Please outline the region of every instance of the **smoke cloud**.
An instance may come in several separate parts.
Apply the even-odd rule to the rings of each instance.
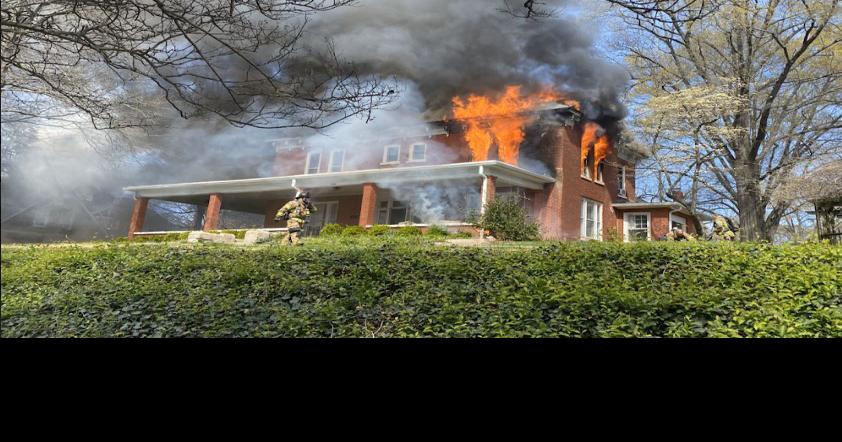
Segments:
[[[567,1],[550,1],[547,7],[559,9],[560,15],[549,19],[525,20],[498,11],[499,2],[483,0],[361,0],[357,5],[313,15],[300,45],[318,48],[329,38],[340,58],[354,64],[360,74],[396,77],[400,84],[397,103],[360,118],[354,118],[318,132],[304,129],[275,130],[236,128],[215,117],[183,119],[167,108],[158,116],[166,124],[152,133],[130,133],[113,144],[121,146],[106,159],[93,158],[89,140],[102,134],[90,129],[70,130],[63,135],[46,138],[40,135],[18,147],[32,151],[17,157],[14,173],[3,179],[22,200],[32,200],[41,195],[72,192],[83,194],[103,192],[122,197],[122,186],[132,185],[245,178],[273,175],[274,155],[271,139],[300,136],[316,147],[341,147],[356,154],[346,156],[346,170],[357,166],[358,152],[382,153],[382,143],[365,142],[396,128],[419,128],[427,121],[449,117],[452,97],[473,94],[496,94],[513,84],[521,85],[524,92],[534,92],[548,87],[581,101],[586,118],[623,118],[625,111],[619,99],[628,80],[625,70],[604,60],[593,48],[599,33],[564,13]],[[396,198],[410,202],[417,215],[428,220],[443,220],[456,216],[447,209],[479,198],[451,188],[406,186],[399,183],[382,185]],[[521,157],[521,166],[544,173],[546,168],[540,161]],[[246,67],[235,64],[224,74],[236,79],[244,75]],[[447,156],[448,149],[429,141],[428,148]]]
[[[426,118],[439,119],[449,114],[452,97],[473,94],[500,93],[507,85],[520,84],[527,93],[547,87],[566,93],[582,102],[587,117],[594,119],[604,117],[622,118],[626,114],[619,98],[629,77],[623,68],[605,61],[594,48],[596,32],[589,31],[573,17],[565,16],[564,11],[569,2],[547,2],[560,12],[556,17],[538,20],[527,20],[499,12],[497,3],[484,0],[391,0],[387,2],[364,0],[357,7],[341,8],[315,17],[307,32],[308,44],[317,45],[327,37],[332,40],[340,56],[356,64],[362,72],[383,75],[395,75],[415,82],[427,103]]]

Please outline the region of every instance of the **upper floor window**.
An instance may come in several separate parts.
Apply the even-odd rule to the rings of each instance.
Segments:
[[[602,227],[601,223],[602,215],[602,204],[595,201],[584,198],[582,200],[580,224],[580,235],[582,239],[589,239],[600,240]]]
[[[308,153],[307,162],[305,172],[307,174],[314,174],[318,173],[320,169],[320,165],[321,153],[317,151]]]
[[[332,150],[330,158],[330,163],[329,172],[340,172],[343,170],[344,160],[344,150]]]
[[[626,180],[626,171],[625,166],[621,166],[618,170],[618,193],[620,197],[626,197],[626,188],[625,184]]]
[[[593,161],[593,151],[591,150],[588,154],[583,163],[583,167],[581,173],[582,178],[591,179],[591,172]]]
[[[644,241],[649,240],[651,235],[650,230],[650,213],[628,213],[624,215],[625,235],[625,242],[640,241]]]
[[[398,163],[400,154],[400,145],[389,145],[384,148],[383,164]]]
[[[416,161],[421,162],[426,161],[426,148],[427,148],[426,144],[420,143],[411,145],[410,161]]]
[[[604,161],[602,163],[601,161],[597,167],[597,173],[595,181],[598,183],[604,183],[603,179],[604,167],[605,164]]]

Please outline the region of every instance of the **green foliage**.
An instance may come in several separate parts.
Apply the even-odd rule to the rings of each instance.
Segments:
[[[606,229],[606,233],[604,236],[603,240],[607,242],[622,242],[621,235],[616,227],[610,227]]]
[[[367,231],[368,235],[375,236],[382,236],[386,235],[390,233],[390,228],[385,225],[372,225]]]
[[[320,232],[320,235],[326,236],[330,236],[341,235],[343,228],[343,226],[336,224],[327,224],[323,226]]]
[[[511,196],[501,196],[490,201],[486,206],[485,211],[479,219],[478,226],[482,229],[489,231],[491,235],[500,240],[523,241],[528,241],[537,239],[539,235],[539,229],[538,224],[531,220],[521,206],[517,197]]]
[[[466,211],[464,219],[465,223],[475,225],[479,225],[480,221],[480,212],[474,209],[470,209]]]
[[[182,241],[188,239],[189,232],[175,232],[171,233],[157,235],[143,235],[135,236],[132,241],[135,242],[161,242]],[[127,238],[119,238],[115,241],[119,242],[123,242],[128,241]]]
[[[415,226],[404,226],[399,228],[395,231],[395,235],[404,237],[409,236],[417,236],[422,235],[422,231],[419,227]]]
[[[341,236],[353,236],[364,235],[366,232],[365,228],[358,225],[350,225],[344,227],[341,232]]]
[[[473,237],[472,233],[467,232],[463,232],[459,231],[461,232],[456,232],[451,234],[450,237],[453,238],[457,238],[468,239]]]
[[[0,334],[4,337],[129,337],[133,336],[256,337],[406,337],[429,336],[452,337],[842,337],[842,248],[823,244],[779,246],[761,244],[654,242],[628,244],[606,243],[503,243],[525,247],[499,248],[436,247],[426,236],[377,238],[366,235],[349,238],[311,238],[301,247],[256,247],[247,249],[213,244],[197,247],[186,244],[103,244],[88,246],[2,246]]]
[[[442,226],[436,225],[430,225],[426,233],[427,235],[434,236],[444,237],[445,236],[449,236],[450,234],[446,228]]]

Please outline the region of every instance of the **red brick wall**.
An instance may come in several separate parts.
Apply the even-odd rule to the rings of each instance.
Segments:
[[[542,234],[549,239],[579,239],[581,202],[583,197],[603,203],[603,238],[613,229],[622,230],[622,216],[614,213],[611,202],[635,201],[634,181],[635,171],[633,165],[619,159],[614,151],[609,152],[604,162],[603,185],[580,177],[580,144],[583,126],[562,127],[547,135],[537,150],[531,149],[526,154],[552,165],[551,172],[556,174],[557,182],[545,186],[544,190],[533,193],[532,214],[542,226]],[[373,144],[346,149],[344,170],[356,170],[392,167],[407,167],[472,161],[470,152],[458,127],[449,135],[437,135],[430,138],[420,137],[390,141],[378,141]],[[305,173],[306,151],[302,149],[280,150],[276,162],[276,174],[281,175],[295,175]],[[344,224],[355,224],[359,222],[360,196],[339,205],[338,222]],[[400,165],[381,165],[384,147],[391,144],[401,144]],[[412,143],[427,142],[427,160],[423,162],[408,162]],[[628,199],[618,197],[618,172],[622,165],[626,165],[626,188]],[[328,172],[330,149],[324,149],[319,172]],[[493,147],[488,158],[496,160],[496,153]]]
[[[624,239],[625,230],[624,229],[624,213],[650,213],[650,232],[652,240],[657,240],[664,237],[670,230],[671,223],[669,214],[672,209],[666,208],[658,208],[656,209],[635,209],[624,211],[618,211],[616,225],[621,238]],[[687,232],[695,234],[696,231],[691,219],[688,215],[682,214],[675,214],[686,220]]]
[[[396,167],[409,167],[455,163],[471,161],[469,151],[465,145],[463,137],[459,134],[452,135],[438,135],[431,137],[419,137],[391,140],[374,141],[366,144],[346,149],[343,171],[361,170]],[[319,172],[324,173],[329,171],[330,153],[332,149],[328,148],[312,148],[308,150],[302,148],[280,149],[276,155],[274,170],[276,176],[298,175],[305,173],[307,155],[315,149],[321,150],[321,158]],[[399,165],[386,164],[382,164],[384,152],[386,145],[400,145]],[[417,143],[423,143],[427,145],[425,161],[410,161],[411,146]]]
[[[545,191],[548,201],[547,214],[543,218],[547,235],[551,238],[572,240],[580,238],[580,220],[582,199],[586,198],[601,203],[603,207],[602,232],[604,238],[612,228],[616,228],[617,216],[610,204],[621,200],[618,196],[618,173],[620,166],[627,164],[618,158],[615,151],[609,151],[604,161],[603,184],[598,183],[593,179],[582,178],[580,167],[580,142],[582,134],[581,126],[572,128],[559,128],[555,142],[557,151],[555,159],[557,182]],[[553,223],[553,206],[558,206],[558,220]],[[630,193],[634,191],[628,186],[630,170],[627,168],[627,188]],[[555,193],[561,188],[560,199]]]
[[[352,195],[333,198],[327,198],[325,200],[338,201],[337,216],[337,224],[346,225],[357,225],[359,222],[362,195]]]

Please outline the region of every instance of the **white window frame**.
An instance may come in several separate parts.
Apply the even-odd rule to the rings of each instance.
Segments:
[[[594,177],[594,181],[595,183],[604,185],[604,177],[605,159],[598,164],[597,169],[596,176]]]
[[[677,222],[683,226],[682,231],[687,232],[687,220],[685,217],[673,214],[671,214],[670,217],[670,229],[668,230],[672,231],[673,227],[673,222]]]
[[[410,157],[409,162],[426,162],[427,160],[426,152],[427,150],[427,144],[425,143],[414,143],[410,145]],[[423,159],[419,159],[415,158],[415,147],[417,146],[423,146],[423,154],[424,158]]]
[[[398,144],[388,145],[384,146],[383,159],[381,164],[399,164],[400,162],[401,146]],[[388,161],[388,153],[390,148],[397,148],[397,159],[394,161]]]
[[[320,169],[322,155],[322,151],[308,151],[307,156],[304,174],[315,174],[319,173]],[[319,155],[318,163],[315,168],[316,172],[312,173],[310,172],[311,166],[311,157],[315,154]]]
[[[603,204],[597,201],[586,198],[582,198],[580,212],[580,239],[585,240],[595,240],[602,241],[602,232]],[[588,206],[592,203],[596,209],[596,214],[594,222],[595,237],[587,235],[587,218],[590,211]]]
[[[328,172],[340,172],[344,170],[344,159],[345,149],[333,149],[330,154],[328,168]],[[334,162],[334,157],[337,153],[341,155],[341,160],[339,166],[339,170],[333,170]]]
[[[622,197],[627,199],[626,186],[626,166],[621,166],[619,170],[618,177],[618,196]]]
[[[313,204],[317,209],[317,214],[321,212],[323,217],[321,225],[312,224],[308,222],[305,226],[305,232],[308,234],[318,234],[320,231],[315,229],[320,229],[329,224],[336,223],[338,216],[338,200],[333,200],[331,201],[314,201]],[[328,213],[328,206],[335,206],[334,217],[331,221],[327,217]]]
[[[629,212],[624,214],[624,242],[630,242],[629,228],[630,224],[629,220],[633,216],[643,215],[647,217],[647,241],[652,241],[652,227],[651,212]]]
[[[581,173],[581,177],[588,180],[592,180],[591,176],[592,158],[593,157],[591,152],[589,152],[589,153],[585,160],[584,165],[582,168]]]
[[[393,199],[386,200],[379,200],[377,203],[377,217],[376,224],[395,225],[399,225],[391,222],[391,213],[394,208],[394,203],[397,201]],[[404,207],[406,211],[406,221],[412,222],[412,216],[411,205],[409,201],[403,200],[405,201],[398,201],[404,203]],[[385,210],[385,219],[383,223],[380,222],[380,216],[382,210]],[[384,209],[381,205],[386,202],[386,206]]]

